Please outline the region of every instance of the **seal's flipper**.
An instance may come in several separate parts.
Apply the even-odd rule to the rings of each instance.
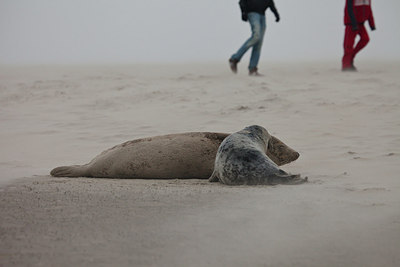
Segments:
[[[215,173],[215,172],[214,170],[212,174],[209,178],[208,181],[211,182],[219,182],[219,179]]]
[[[268,177],[267,182],[268,184],[273,185],[282,184],[291,185],[295,185],[304,183],[308,182],[308,177],[303,178],[299,175],[301,174],[294,175],[288,174],[280,174],[282,173],[278,174]]]
[[[55,177],[83,177],[88,176],[86,171],[86,167],[83,165],[74,165],[72,166],[63,166],[55,168],[50,172],[51,175]]]

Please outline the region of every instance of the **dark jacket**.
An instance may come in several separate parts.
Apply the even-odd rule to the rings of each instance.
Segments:
[[[279,14],[276,8],[273,0],[239,0],[239,4],[241,8],[242,14],[246,14],[246,15],[251,12],[255,12],[264,15],[267,8],[270,8],[271,10],[274,14],[277,19],[279,18]]]
[[[361,24],[368,20],[370,26],[373,31],[375,28],[375,24],[373,15],[371,7],[371,0],[346,0],[345,12],[344,19],[344,24],[347,25],[351,25],[354,30],[358,28],[357,24]]]

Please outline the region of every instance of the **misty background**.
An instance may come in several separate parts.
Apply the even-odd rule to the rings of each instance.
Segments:
[[[0,64],[69,64],[92,63],[96,64],[109,63],[182,62],[226,61],[250,35],[250,24],[241,21],[238,0],[167,0],[9,0],[0,0]],[[344,30],[343,15],[345,0],[310,0],[306,1],[290,0],[274,0],[281,17],[281,22],[275,23],[274,15],[267,10],[267,28],[261,59],[274,61],[281,60],[341,60]],[[372,3],[377,29],[374,33],[368,29],[372,41],[361,53],[359,58],[366,59],[400,60],[400,17],[400,0],[376,0]],[[249,52],[244,59],[248,58]]]

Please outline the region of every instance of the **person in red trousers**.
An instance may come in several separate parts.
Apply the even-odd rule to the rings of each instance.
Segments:
[[[345,30],[344,45],[344,55],[342,59],[342,71],[355,71],[357,70],[354,65],[354,59],[358,52],[364,48],[368,43],[370,39],[369,38],[368,33],[364,25],[365,21],[368,20],[371,30],[375,30],[375,24],[373,15],[371,7],[371,0],[346,0],[345,12],[344,17]],[[354,47],[355,39],[358,34],[360,37],[360,39]]]

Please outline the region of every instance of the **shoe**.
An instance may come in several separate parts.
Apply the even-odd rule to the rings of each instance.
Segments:
[[[258,73],[258,69],[255,67],[256,68],[249,69],[249,76],[263,76],[262,74]]]
[[[357,68],[353,65],[349,67],[343,67],[342,70],[344,72],[357,72]]]
[[[230,68],[232,71],[232,72],[236,74],[237,72],[237,65],[239,61],[235,59],[229,59],[229,62]]]

